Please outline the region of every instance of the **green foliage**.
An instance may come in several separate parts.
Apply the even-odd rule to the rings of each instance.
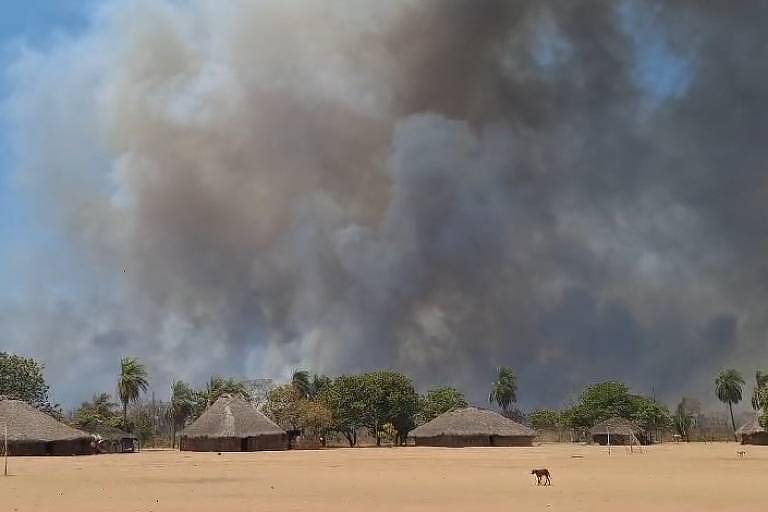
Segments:
[[[139,397],[141,392],[145,392],[148,387],[147,373],[143,364],[136,358],[123,357],[121,360],[121,370],[117,385],[118,395],[123,407],[123,427],[128,429],[127,412],[127,407],[130,402],[135,402]]]
[[[50,404],[48,397],[49,388],[44,379],[43,374],[44,366],[33,359],[11,354],[0,352],[0,394],[6,397],[23,401],[37,408],[55,415],[61,415],[58,406]]]
[[[689,400],[683,398],[676,408],[674,415],[672,417],[672,425],[677,434],[684,440],[689,442],[692,431],[695,426],[695,416],[698,411],[696,405],[692,405]]]
[[[175,380],[171,387],[171,398],[166,413],[169,422],[171,426],[171,445],[175,447],[175,442],[176,432],[183,429],[188,419],[194,417],[200,402],[195,392],[190,385],[180,380]]]
[[[715,381],[715,393],[718,399],[722,402],[728,404],[732,422],[732,426],[734,433],[734,438],[736,429],[732,406],[742,400],[742,388],[746,384],[741,374],[736,369],[726,369],[719,373]]]
[[[225,378],[218,376],[212,376],[209,381],[204,392],[208,407],[216,402],[222,395],[227,394],[234,396],[238,396],[246,400],[251,400],[250,392],[244,383],[233,378]]]
[[[365,406],[362,412],[362,423],[377,439],[377,446],[381,440],[380,434],[382,426],[386,423],[392,423],[397,433],[397,442],[404,444],[408,432],[415,427],[415,417],[419,408],[419,399],[412,382],[409,378],[399,373],[391,371],[378,371],[364,374],[360,376],[363,386],[363,398]]]
[[[755,387],[753,388],[753,392],[751,402],[752,407],[756,411],[761,410],[766,403],[761,400],[761,390],[768,388],[768,373],[765,373],[757,369],[755,376]]]
[[[562,420],[561,413],[555,410],[549,409],[540,409],[532,412],[528,415],[528,419],[533,429],[542,429],[546,428],[550,429],[559,428]]]
[[[575,405],[565,412],[564,419],[569,427],[577,429],[587,429],[599,422],[612,417],[621,417],[629,419],[633,418],[634,412],[633,398],[625,384],[615,381],[608,381],[591,385],[585,388]]]
[[[74,414],[75,423],[79,426],[90,424],[106,425],[116,427],[121,424],[121,418],[116,409],[118,404],[112,401],[112,396],[108,393],[102,393],[98,394],[94,394],[91,401],[86,401],[81,404]]]
[[[293,384],[278,386],[269,391],[265,411],[277,424],[286,429],[293,430],[299,429],[301,425],[301,420],[299,410],[299,401],[302,399]]]
[[[654,431],[667,428],[672,425],[672,417],[668,409],[665,405],[647,397],[636,395],[632,395],[632,414],[631,419],[635,420],[642,428],[648,431]]]
[[[758,400],[761,405],[759,421],[762,427],[768,429],[768,386],[761,386],[758,392]]]
[[[517,379],[513,369],[506,367],[498,367],[496,378],[492,385],[489,395],[489,404],[495,404],[501,408],[504,415],[508,415],[512,403],[517,401],[516,393],[517,391]]]
[[[366,389],[363,377],[359,375],[342,375],[332,380],[321,392],[319,398],[332,413],[332,422],[330,429],[343,435],[351,447],[357,444],[357,430],[364,427],[363,417],[367,403],[365,397]]]
[[[298,398],[304,398],[309,396],[311,388],[310,375],[308,371],[304,370],[295,370],[292,376],[291,385]]]
[[[332,412],[323,402],[304,398],[299,400],[297,404],[297,410],[300,423],[306,435],[318,440],[321,436],[325,436],[330,430],[333,424],[333,419]]]
[[[467,402],[463,394],[455,388],[445,386],[431,389],[422,399],[422,407],[420,416],[423,422],[428,422],[442,414],[460,408],[467,407]]]
[[[155,433],[155,425],[152,416],[150,412],[142,408],[133,415],[132,416],[132,428],[142,445],[146,445],[149,441],[153,440]]]

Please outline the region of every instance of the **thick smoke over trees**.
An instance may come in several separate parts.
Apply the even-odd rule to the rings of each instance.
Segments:
[[[62,249],[18,258],[19,300],[0,302],[0,323],[11,348],[45,359],[52,384],[73,397],[108,387],[121,354],[139,355],[162,384],[174,377],[201,381],[211,375],[284,376],[297,366],[330,373],[392,366],[411,374],[420,385],[454,384],[478,402],[487,392],[494,366],[511,365],[520,372],[520,399],[526,404],[555,404],[590,381],[617,377],[666,397],[709,391],[711,375],[722,365],[751,367],[764,356],[768,295],[765,121],[768,117],[768,7],[753,0],[725,10],[725,3],[675,2],[406,0],[386,2],[350,0],[284,2],[126,1],[111,1],[94,16],[91,29],[53,49],[21,52],[11,72],[14,86],[6,106],[15,134],[22,190]]]

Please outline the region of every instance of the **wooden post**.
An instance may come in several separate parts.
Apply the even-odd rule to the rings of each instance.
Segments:
[[[4,476],[8,476],[8,429],[7,424],[4,429]]]
[[[606,426],[607,434],[607,438],[608,454],[611,455],[611,451],[610,434],[610,427],[608,426]]]

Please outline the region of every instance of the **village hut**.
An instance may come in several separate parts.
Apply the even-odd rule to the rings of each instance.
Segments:
[[[764,445],[768,445],[768,433],[764,427],[760,423],[760,415],[756,413],[753,419],[740,427],[736,432],[737,437],[740,439],[741,444]]]
[[[257,410],[256,406],[239,397],[224,394],[194,422],[182,432],[179,449],[187,451],[215,451],[219,452],[277,450],[289,449],[288,435],[285,431]]]
[[[8,438],[8,454],[13,456],[76,455],[85,455],[95,453],[93,438],[89,433],[70,427],[24,402],[0,397],[0,450],[7,427]]]
[[[597,424],[590,430],[591,437],[593,442],[601,445],[605,445],[609,444],[609,439],[611,445],[623,445],[640,444],[640,439],[645,439],[643,432],[636,423],[624,418],[618,417],[613,417]]]
[[[96,448],[99,453],[118,453],[135,452],[138,448],[138,439],[136,435],[125,432],[117,428],[100,423],[93,422],[82,425],[80,429],[92,434],[96,440]]]
[[[433,420],[413,430],[409,435],[414,441],[416,446],[463,447],[484,446],[532,446],[536,433],[527,427],[511,420],[493,411],[474,407],[467,407],[444,413]]]

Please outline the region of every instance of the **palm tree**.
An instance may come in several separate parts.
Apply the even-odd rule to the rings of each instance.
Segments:
[[[516,402],[517,380],[514,372],[511,368],[505,367],[499,367],[497,370],[497,375],[496,379],[492,384],[491,390],[489,394],[489,403],[498,405],[505,416],[509,414],[510,407],[512,403]]]
[[[118,395],[123,407],[123,427],[127,429],[127,407],[130,402],[136,401],[139,397],[141,392],[145,392],[148,387],[147,373],[143,364],[137,358],[122,357],[121,362],[121,372],[118,380],[117,387]]]
[[[309,372],[305,370],[295,370],[292,376],[291,383],[292,387],[299,398],[306,398],[311,394],[312,388]]]
[[[753,392],[751,402],[753,409],[757,411],[757,410],[761,409],[762,405],[760,398],[760,390],[763,388],[768,387],[768,373],[764,373],[757,369],[755,376],[756,383]]]
[[[205,392],[207,399],[207,405],[209,406],[216,402],[222,395],[227,394],[234,396],[238,396],[246,400],[250,400],[251,396],[249,391],[244,383],[233,378],[224,378],[215,376],[210,379]]]
[[[178,428],[183,427],[186,421],[193,413],[195,404],[194,401],[194,391],[190,386],[181,380],[176,380],[171,387],[171,398],[167,413],[171,428],[172,448],[175,447],[175,442],[176,432]]]
[[[736,429],[732,406],[735,403],[739,403],[742,399],[742,386],[746,383],[741,375],[736,369],[728,369],[720,372],[715,382],[715,389],[717,397],[722,403],[728,403],[732,422],[732,426],[734,433],[734,437],[736,437],[735,433]]]

